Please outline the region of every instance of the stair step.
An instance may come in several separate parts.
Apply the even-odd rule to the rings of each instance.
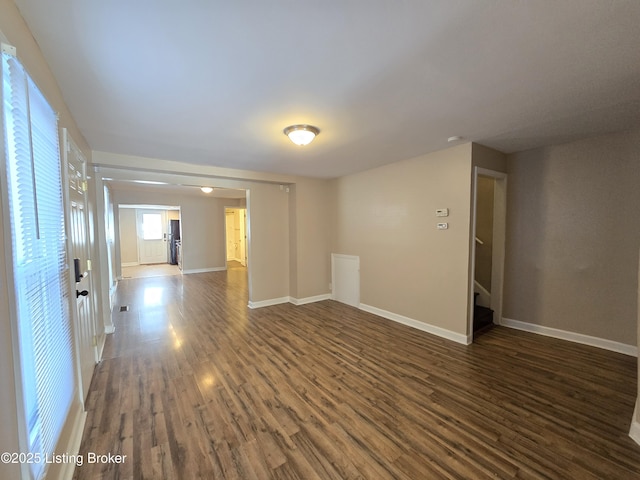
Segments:
[[[473,328],[474,332],[475,332],[493,325],[493,311],[489,308],[475,305],[474,309]]]

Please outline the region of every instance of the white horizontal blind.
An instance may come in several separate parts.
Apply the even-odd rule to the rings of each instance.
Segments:
[[[61,178],[57,118],[56,114],[15,57],[2,53],[3,117],[4,121],[7,177],[12,239],[13,269],[20,342],[20,360],[29,448],[31,452],[43,455],[53,454],[73,398],[74,380],[72,340],[69,306]],[[31,466],[36,479],[44,475],[46,462]]]

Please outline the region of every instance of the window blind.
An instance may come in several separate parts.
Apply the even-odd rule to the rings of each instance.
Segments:
[[[12,244],[13,272],[20,353],[22,392],[29,451],[40,454],[41,463],[31,465],[34,477],[39,478],[45,474],[46,456],[53,454],[72,401],[75,384],[65,242],[64,218],[57,116],[16,57],[2,53],[2,105],[5,140],[5,151]]]

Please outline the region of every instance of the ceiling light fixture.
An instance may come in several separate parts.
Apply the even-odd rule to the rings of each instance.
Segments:
[[[213,190],[213,188],[212,187],[204,186],[199,188],[201,189],[201,191],[208,194],[209,192],[210,194]]]
[[[293,125],[286,127],[283,131],[285,135],[287,135],[292,142],[297,145],[302,146],[308,145],[320,132],[318,128],[314,126],[302,124],[297,125]]]

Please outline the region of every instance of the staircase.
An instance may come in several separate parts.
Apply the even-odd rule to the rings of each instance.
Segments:
[[[473,333],[477,334],[489,329],[493,326],[493,311],[489,308],[477,305],[477,298],[479,294],[475,292],[474,297],[474,305],[473,328]]]

